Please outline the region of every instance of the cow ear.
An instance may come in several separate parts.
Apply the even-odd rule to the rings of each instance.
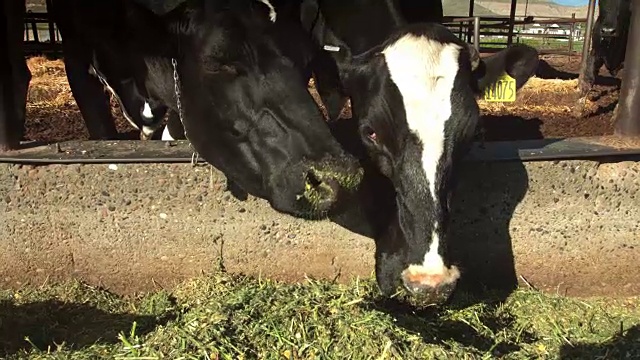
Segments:
[[[482,92],[488,87],[492,85],[505,73],[516,80],[516,89],[521,88],[535,73],[539,62],[538,53],[535,48],[521,44],[517,44],[510,47],[488,57],[478,60],[478,66],[472,71],[477,85],[477,91]]]
[[[471,66],[472,72],[476,72],[482,61],[478,50],[471,44],[467,44],[468,48]]]
[[[350,58],[350,61],[345,61],[339,64],[340,77],[346,89],[358,89],[367,88],[363,84],[363,82],[368,82],[372,80],[371,74],[379,74],[386,65],[383,55],[379,52],[375,51],[376,52],[369,52],[355,56]]]

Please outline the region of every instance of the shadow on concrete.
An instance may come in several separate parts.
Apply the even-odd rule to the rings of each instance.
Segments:
[[[467,306],[473,303],[490,301],[500,304],[518,287],[512,243],[509,226],[515,210],[527,192],[529,180],[526,168],[521,160],[501,162],[488,161],[464,161],[458,171],[456,189],[452,197],[449,248],[462,273],[458,287],[451,300],[451,306],[459,308]],[[517,152],[526,147],[528,143],[517,140],[535,140],[544,138],[540,130],[542,122],[538,119],[526,119],[515,116],[484,116],[479,127],[484,127],[486,141],[513,141],[501,151],[513,153],[511,157],[517,159]]]
[[[640,326],[636,325],[617,335],[607,342],[593,344],[581,343],[570,345],[566,344],[561,347],[558,358],[564,360],[574,359],[578,360],[587,359],[640,359]]]
[[[519,161],[501,162],[492,162],[468,161],[460,168],[458,185],[452,199],[449,248],[460,268],[462,274],[457,290],[452,299],[452,306],[456,307],[458,294],[463,294],[466,303],[460,306],[467,306],[469,302],[484,302],[486,294],[491,294],[492,299],[502,302],[518,287],[509,225],[515,210],[524,197],[528,189],[528,175],[523,163]]]
[[[71,303],[54,300],[43,301],[16,305],[8,301],[0,301],[0,357],[7,357],[25,351],[29,351],[35,348],[45,352],[50,348],[55,351],[57,344],[65,344],[67,349],[81,349],[96,344],[113,344],[119,342],[117,335],[121,332],[127,335],[131,330],[134,322],[136,322],[136,334],[142,335],[151,331],[158,325],[165,324],[170,320],[168,316],[160,317],[123,313],[119,314],[109,313],[85,303]]]

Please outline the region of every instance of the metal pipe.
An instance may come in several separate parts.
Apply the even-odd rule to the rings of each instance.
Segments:
[[[615,113],[615,134],[626,136],[640,136],[640,65],[638,59],[640,59],[640,5],[637,1],[633,1],[632,4],[630,25],[625,57],[624,70],[617,111]]]
[[[587,12],[586,25],[583,46],[581,63],[579,77],[579,89],[585,89],[586,87],[584,78],[586,73],[588,69],[588,59],[591,46],[591,40],[593,27],[595,8],[596,0],[589,0],[588,13]]]
[[[515,23],[515,17],[517,4],[517,0],[511,0],[511,5],[509,21],[509,31],[508,35],[507,46],[511,46],[513,39],[513,35]]]
[[[475,47],[477,51],[479,51],[480,33],[480,17],[476,16],[475,18],[474,16],[474,35],[473,39],[474,47]]]

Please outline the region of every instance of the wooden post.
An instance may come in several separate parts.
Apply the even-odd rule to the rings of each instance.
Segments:
[[[626,136],[640,136],[640,65],[638,59],[640,59],[640,4],[636,1],[632,1],[631,18],[628,39],[625,56],[624,71],[619,99],[618,108],[615,113],[615,134]]]
[[[588,59],[591,46],[591,40],[593,27],[595,8],[596,0],[590,0],[588,10],[586,21],[586,26],[584,35],[584,39],[582,55],[579,78],[579,88],[582,96],[584,96],[583,92],[587,87],[584,78],[588,69]]]

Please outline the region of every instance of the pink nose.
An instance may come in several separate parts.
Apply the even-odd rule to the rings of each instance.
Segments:
[[[460,273],[457,267],[453,266],[450,268],[443,267],[433,268],[426,268],[420,265],[411,265],[403,271],[402,278],[404,286],[410,291],[414,293],[423,293],[427,292],[432,293],[439,293],[443,291],[453,290],[457,281],[460,277]]]

